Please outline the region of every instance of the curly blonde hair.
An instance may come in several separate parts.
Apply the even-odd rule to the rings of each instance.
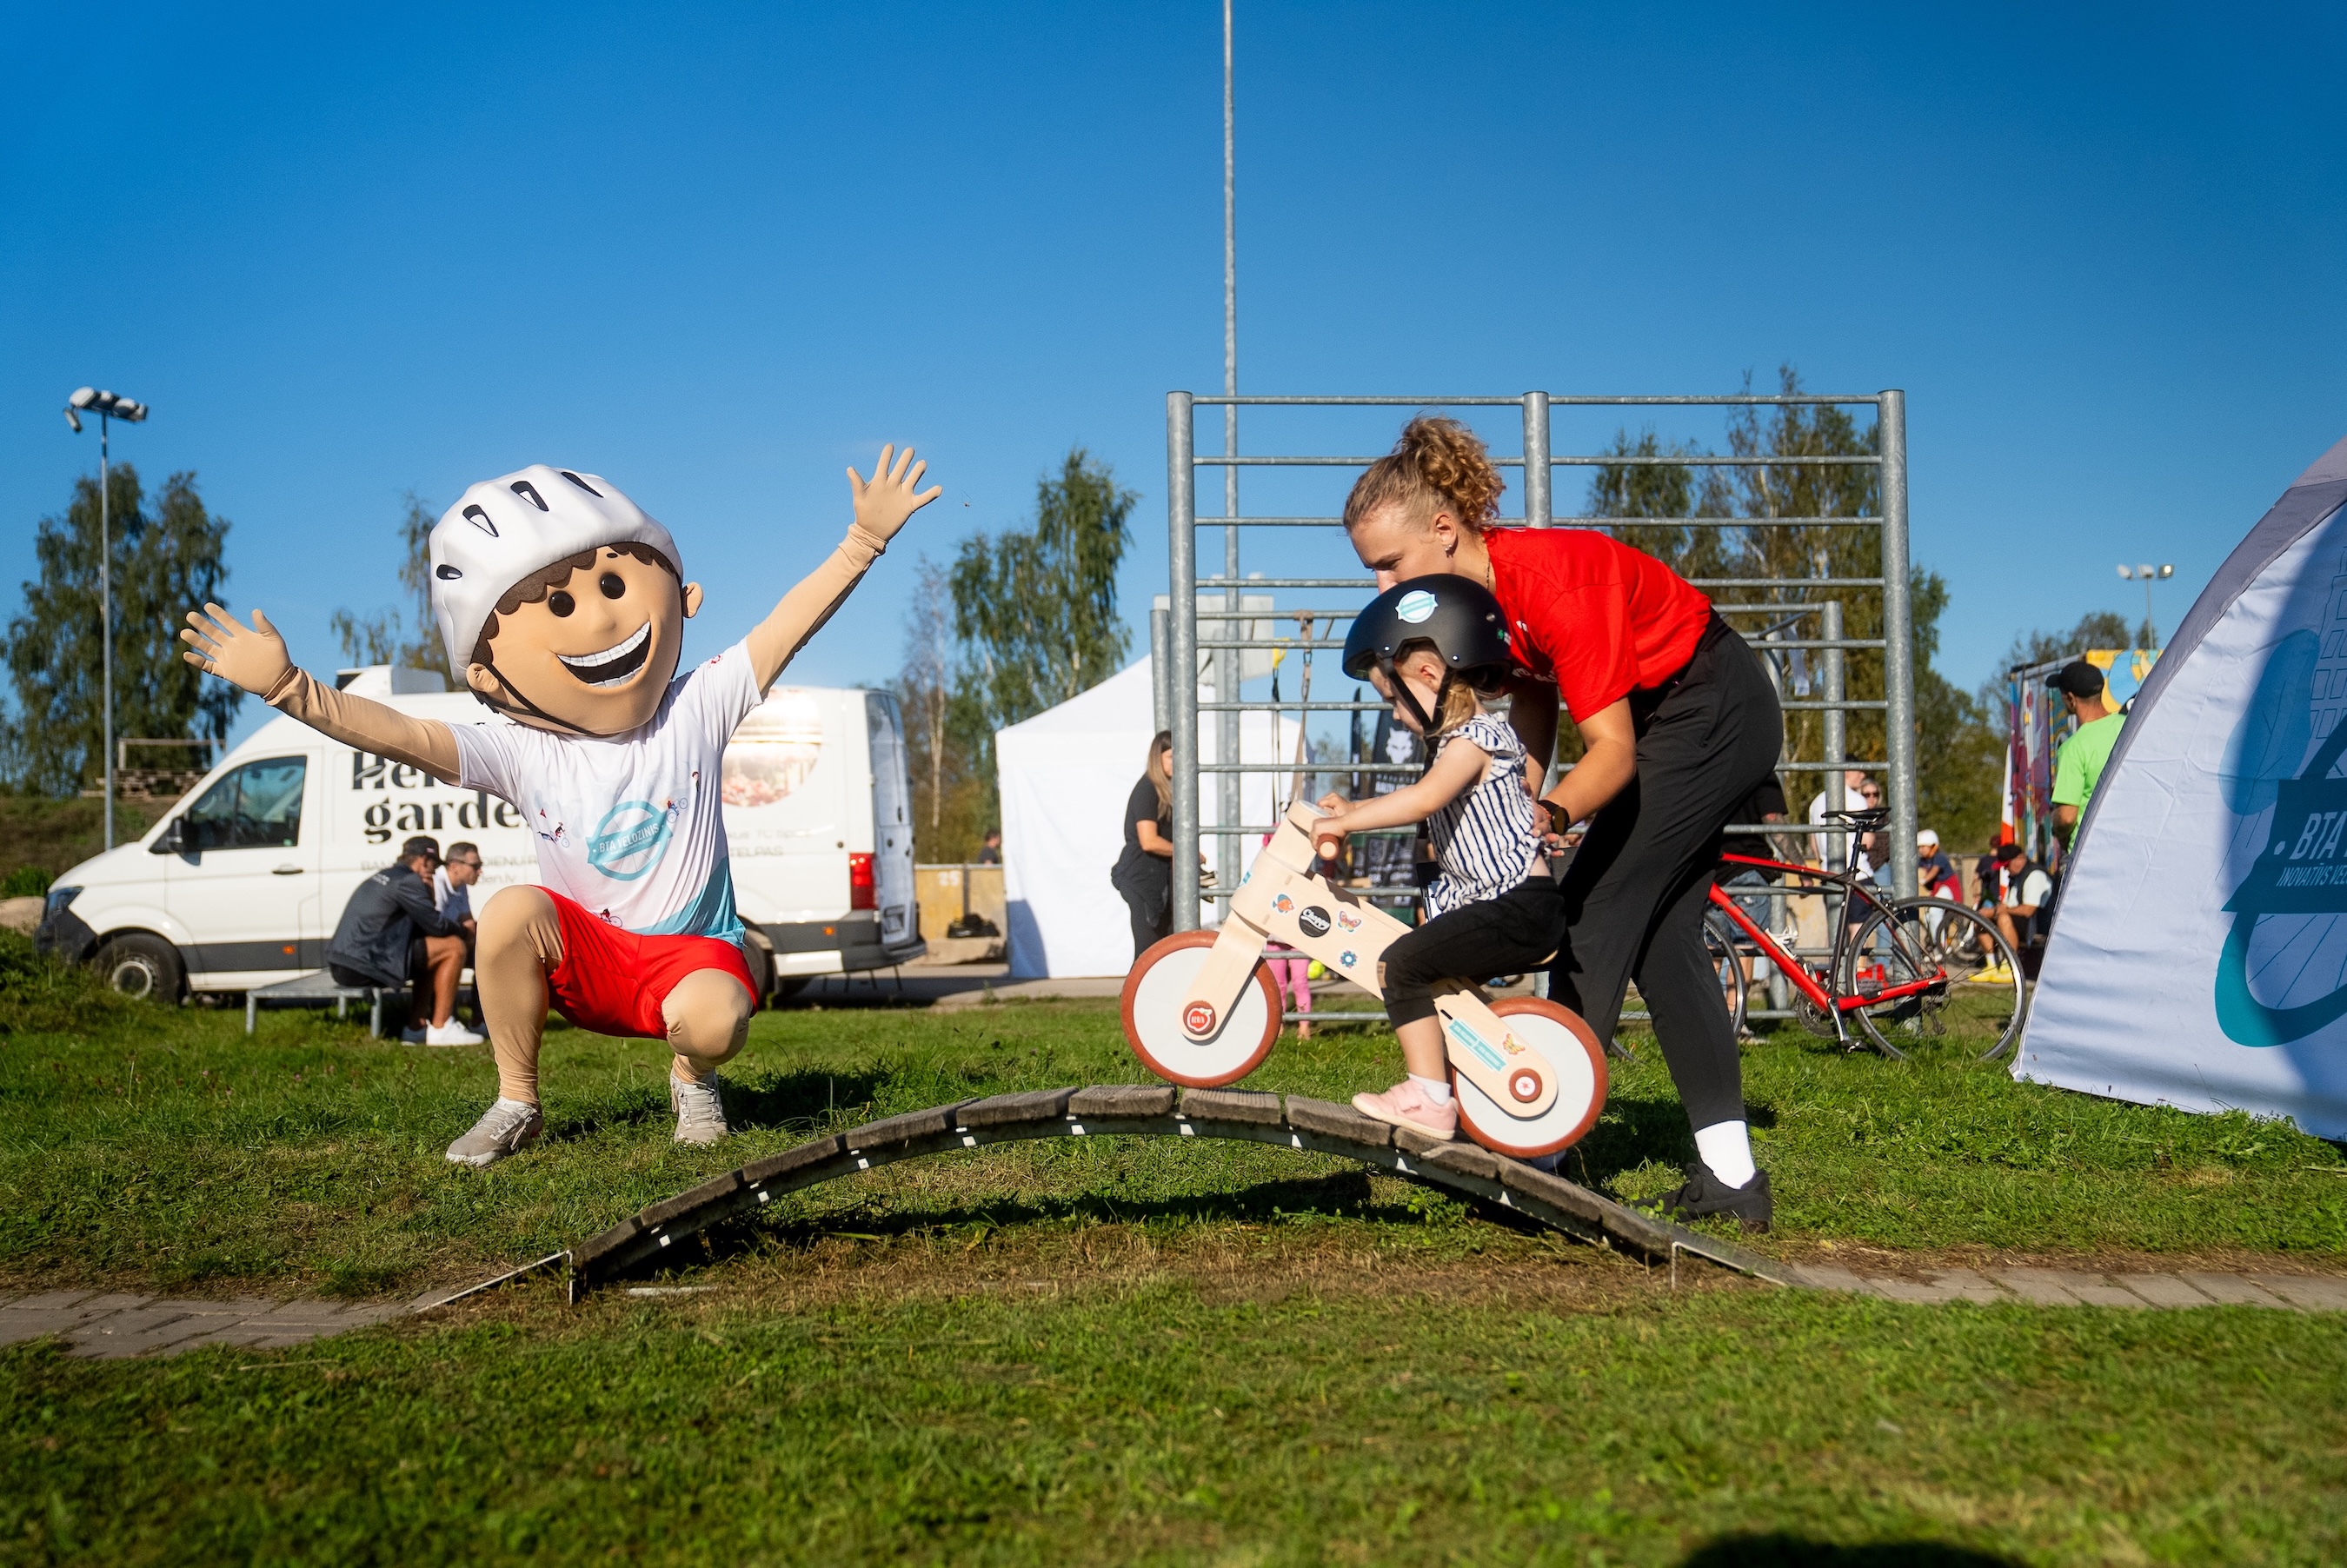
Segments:
[[[1348,497],[1342,520],[1348,529],[1376,511],[1399,504],[1413,522],[1425,523],[1440,511],[1448,511],[1464,527],[1476,532],[1497,516],[1498,500],[1506,487],[1483,442],[1458,420],[1423,414],[1409,421],[1391,452],[1368,466]]]

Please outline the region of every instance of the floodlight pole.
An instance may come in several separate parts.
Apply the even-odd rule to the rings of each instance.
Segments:
[[[1225,397],[1237,395],[1236,369],[1235,150],[1235,92],[1233,0],[1224,0],[1224,257]],[[1225,610],[1235,613],[1241,609],[1239,530],[1235,522],[1225,528]],[[1218,650],[1215,683],[1218,702],[1236,704],[1243,679],[1242,654],[1235,647]],[[1234,771],[1221,774],[1218,793],[1218,825],[1226,830],[1239,825],[1242,800],[1241,775]],[[1217,762],[1227,765],[1240,761],[1241,737],[1240,715],[1233,708],[1219,714]],[[1220,838],[1217,859],[1220,887],[1226,894],[1238,885],[1240,841],[1226,832]],[[1238,516],[1238,466],[1224,465],[1224,514],[1233,519]],[[1235,403],[1225,403],[1225,454],[1236,455],[1238,414]],[[1227,620],[1219,639],[1235,642],[1245,634],[1240,621]]]
[[[101,526],[99,568],[101,600],[102,697],[104,848],[109,852],[115,845],[115,755],[112,727],[110,593],[110,468],[109,455],[110,415],[101,407]]]
[[[79,412],[97,412],[101,421],[100,543],[98,567],[100,582],[104,847],[110,851],[115,845],[116,763],[112,721],[110,552],[110,416],[118,412],[131,424],[146,419],[149,411],[144,404],[86,385],[71,395],[63,412],[69,426],[77,435],[82,431]]]

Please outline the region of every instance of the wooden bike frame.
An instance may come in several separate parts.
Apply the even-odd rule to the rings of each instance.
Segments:
[[[1194,1041],[1209,1039],[1226,1020],[1269,941],[1278,940],[1382,999],[1381,960],[1386,948],[1411,927],[1320,874],[1312,833],[1321,813],[1300,802],[1288,807],[1283,824],[1258,855],[1236,890],[1212,950],[1182,1001],[1181,1020],[1184,1033]],[[1510,1030],[1478,988],[1464,980],[1451,980],[1438,989],[1435,999],[1450,1065],[1497,1104],[1526,1118],[1541,1115],[1555,1102],[1560,1080],[1544,1053]]]

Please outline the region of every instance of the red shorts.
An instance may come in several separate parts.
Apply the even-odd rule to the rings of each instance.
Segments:
[[[734,977],[755,1001],[757,990],[741,949],[732,942],[698,935],[640,935],[603,921],[576,902],[550,889],[541,888],[557,907],[564,958],[548,977],[552,1003],[571,1023],[595,1032],[620,1037],[666,1039],[668,1030],[661,1009],[667,996],[689,973],[719,968]]]

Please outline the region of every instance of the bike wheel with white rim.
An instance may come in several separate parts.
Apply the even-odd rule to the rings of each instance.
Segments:
[[[1167,1081],[1195,1088],[1222,1087],[1246,1076],[1267,1056],[1278,1036],[1283,1009],[1277,985],[1259,960],[1214,1033],[1204,1040],[1192,1040],[1183,1030],[1183,1003],[1217,938],[1212,929],[1177,933],[1153,945],[1136,959],[1122,991],[1122,1019],[1127,1041],[1144,1067]]]
[[[1925,980],[1935,982],[1922,992],[1852,1009],[1851,1020],[1869,1041],[1893,1057],[1946,1037],[1952,1023],[1986,1027],[1995,1039],[1980,1059],[1990,1060],[2013,1047],[2025,1020],[2026,982],[2018,963],[1993,923],[1973,909],[1946,900],[1918,897],[1870,912],[1845,961],[1841,985],[1844,994],[1864,995]]]
[[[1452,1083],[1462,1130],[1477,1143],[1494,1153],[1521,1159],[1553,1153],[1577,1142],[1594,1124],[1605,1101],[1608,1081],[1604,1052],[1594,1031],[1578,1014],[1542,998],[1516,997],[1494,1001],[1491,1010],[1504,1020],[1508,1030],[1543,1054],[1558,1076],[1557,1095],[1548,1110],[1530,1119],[1511,1114],[1467,1079],[1453,1071]]]

